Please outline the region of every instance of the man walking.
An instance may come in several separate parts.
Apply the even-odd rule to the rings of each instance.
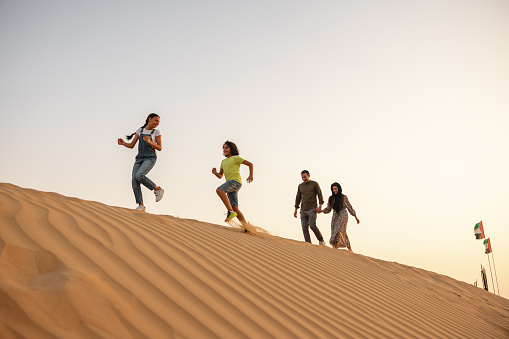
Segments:
[[[300,214],[302,230],[304,235],[305,241],[311,243],[309,228],[309,226],[319,241],[319,245],[325,245],[324,240],[316,224],[317,211],[321,210],[321,208],[324,202],[321,190],[319,185],[317,182],[310,180],[310,173],[306,170],[301,171],[301,177],[303,181],[298,187],[295,203],[295,208],[294,217],[297,218],[297,211],[301,204],[301,210]],[[317,195],[319,201],[319,205],[317,208]]]

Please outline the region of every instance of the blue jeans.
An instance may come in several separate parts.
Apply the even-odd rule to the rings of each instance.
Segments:
[[[140,183],[142,184],[152,191],[157,185],[146,176],[148,173],[154,166],[156,162],[157,158],[152,157],[150,158],[136,158],[133,168],[132,175],[132,186],[136,201],[139,204],[143,202],[141,187]]]
[[[312,210],[305,211],[301,210],[300,213],[301,223],[302,229],[304,236],[306,242],[311,243],[310,233],[309,232],[309,227],[313,231],[316,237],[319,241],[323,241],[323,237],[320,232],[316,225],[316,218],[317,216],[316,209],[310,209]]]

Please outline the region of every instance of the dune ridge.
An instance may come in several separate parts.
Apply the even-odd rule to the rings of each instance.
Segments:
[[[439,274],[399,264],[259,233],[241,233],[239,229],[164,215],[156,215],[19,187],[0,182],[0,338],[330,338],[509,338],[509,301],[476,287]]]

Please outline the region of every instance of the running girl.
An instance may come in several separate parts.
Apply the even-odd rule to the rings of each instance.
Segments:
[[[156,151],[162,151],[161,132],[156,128],[160,122],[160,118],[156,113],[151,113],[147,118],[145,124],[134,133],[125,137],[132,142],[127,143],[121,138],[118,139],[118,144],[133,149],[139,139],[138,153],[135,160],[132,173],[132,186],[138,207],[135,209],[145,211],[140,183],[154,191],[157,203],[163,198],[164,190],[153,182],[146,176],[156,163],[157,157]]]
[[[226,182],[217,188],[216,192],[226,207],[228,212],[225,222],[228,222],[236,217],[244,225],[248,224],[240,210],[238,204],[238,192],[242,186],[242,182],[240,174],[240,165],[243,164],[249,166],[249,175],[246,181],[250,184],[253,180],[253,164],[239,156],[239,152],[237,147],[233,142],[227,141],[223,144],[223,155],[227,158],[221,161],[220,171],[218,173],[215,167],[211,171],[217,178],[221,179],[225,175]]]

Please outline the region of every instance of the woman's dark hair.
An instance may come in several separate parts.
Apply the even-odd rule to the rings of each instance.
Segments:
[[[144,125],[140,128],[142,129],[144,128],[148,125],[149,119],[151,119],[160,116],[155,113],[150,113],[152,114],[149,114]],[[136,132],[126,136],[127,140],[131,140],[136,133]]]
[[[230,141],[226,141],[223,145],[223,146],[226,145],[230,148],[232,157],[233,156],[236,155],[239,155],[239,152],[237,147],[236,144]]]
[[[342,188],[339,183],[336,182],[331,185],[331,189],[332,195],[329,197],[328,204],[333,207],[333,209],[337,211],[338,212],[343,206],[343,199]],[[334,195],[333,187],[337,187],[338,189],[338,193]]]

